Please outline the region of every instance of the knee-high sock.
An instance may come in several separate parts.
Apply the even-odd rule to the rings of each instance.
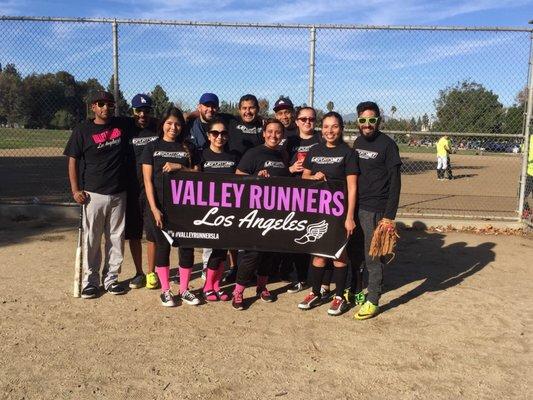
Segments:
[[[347,268],[348,267],[345,266],[341,267],[335,267],[334,269],[333,280],[336,286],[335,293],[336,296],[342,297],[343,295],[346,284],[347,272]]]
[[[157,266],[155,269],[158,276],[161,284],[161,288],[162,292],[164,292],[170,289],[169,278],[169,266]]]
[[[235,294],[240,294],[242,295],[245,289],[245,286],[240,284],[236,284],[233,292],[235,296]]]
[[[257,278],[257,290],[262,290],[266,288],[266,285],[268,281],[268,276],[262,276],[258,275]]]
[[[325,271],[324,267],[318,267],[314,265],[312,265],[310,269],[310,274],[308,278],[309,282],[312,287],[312,290],[315,295],[319,295]]]
[[[188,290],[190,280],[192,272],[192,268],[188,268],[180,266],[179,268],[180,280],[179,284],[180,290],[180,294],[181,294]]]
[[[212,270],[214,269],[207,268],[205,285],[204,286],[203,291],[206,292],[212,291],[214,288],[215,283],[217,276],[217,270]]]
[[[224,271],[224,264],[225,263],[221,262],[218,267],[216,271],[215,277],[213,284],[213,289],[218,292],[221,290],[220,287],[220,282],[222,278]]]

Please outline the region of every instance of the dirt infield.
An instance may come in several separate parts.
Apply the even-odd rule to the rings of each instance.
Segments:
[[[451,181],[436,181],[436,163],[434,154],[414,153],[402,153],[403,166],[402,191],[400,202],[400,212],[406,215],[428,214],[482,217],[517,217],[517,212],[521,155],[452,155],[452,162],[455,179]],[[20,149],[0,150],[0,169],[5,172],[0,176],[0,201],[50,202],[71,202],[66,169],[66,161],[61,148],[30,148]]]
[[[272,284],[279,299],[270,305],[256,300],[247,311],[233,311],[229,304],[206,304],[196,308],[184,305],[171,309],[160,307],[157,292],[136,289],[123,296],[104,295],[96,300],[73,299],[70,294],[76,232],[73,227],[34,221],[2,221],[0,232],[0,271],[4,283],[0,294],[1,326],[0,390],[4,399],[238,399],[249,398],[272,399],[451,399],[530,399],[532,370],[533,272],[530,266],[533,253],[533,240],[525,237],[403,231],[397,260],[388,268],[381,315],[371,321],[357,322],[352,319],[353,310],[337,318],[326,316],[327,305],[304,313],[295,306],[303,296],[287,294],[282,283]],[[128,256],[121,277],[131,277],[134,271]],[[196,276],[192,287],[199,289],[202,281]],[[244,293],[251,301],[253,290],[249,289]]]

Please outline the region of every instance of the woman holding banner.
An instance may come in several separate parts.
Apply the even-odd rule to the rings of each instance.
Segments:
[[[346,179],[347,191],[347,212],[344,224],[348,237],[352,234],[355,228],[354,216],[357,190],[357,177],[359,170],[357,164],[356,154],[343,140],[343,132],[344,126],[342,116],[335,112],[329,112],[322,117],[322,129],[323,143],[318,144],[310,149],[303,163],[302,179],[319,180]],[[338,316],[347,308],[343,297],[347,274],[346,253],[345,249],[340,257],[333,262],[334,266],[333,282],[335,283],[335,295],[328,311],[329,315]],[[309,279],[312,290],[298,306],[301,309],[306,310],[322,303],[321,289],[327,258],[314,256],[312,262]]]
[[[271,176],[289,176],[291,172],[287,165],[287,153],[279,147],[284,135],[284,126],[277,119],[266,119],[263,131],[264,143],[249,150],[244,154],[237,167],[236,174],[241,175],[253,175],[258,177],[267,178]],[[256,293],[264,302],[272,302],[273,298],[266,286],[271,265],[278,265],[280,260],[278,252],[262,252],[246,250],[238,267],[236,283],[233,295],[232,305],[235,310],[244,310],[243,295],[247,282],[251,280],[256,272],[257,276],[257,284]]]
[[[161,284],[161,302],[163,306],[171,307],[176,305],[173,294],[170,290],[169,275],[169,267],[170,245],[161,230],[164,226],[164,215],[161,210],[161,202],[163,198],[163,174],[174,171],[195,172],[200,170],[191,144],[186,141],[183,131],[185,121],[182,112],[174,107],[170,107],[165,112],[158,127],[158,139],[147,144],[141,158],[146,196],[152,213],[147,213],[146,224],[147,233],[155,238],[156,246],[155,262],[157,274]],[[197,305],[201,302],[188,288],[194,261],[194,249],[179,247],[180,296],[184,302],[191,305]]]
[[[216,117],[207,124],[207,132],[210,145],[203,150],[201,166],[203,172],[212,173],[234,173],[237,165],[237,156],[226,151],[229,136],[227,126],[224,120],[218,117]],[[208,301],[228,301],[231,297],[220,289],[220,283],[224,270],[224,264],[228,250],[224,249],[213,249],[207,262],[206,280],[203,290],[204,297]],[[232,256],[236,259],[236,253]]]

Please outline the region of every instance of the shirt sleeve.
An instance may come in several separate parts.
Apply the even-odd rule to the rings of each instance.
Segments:
[[[74,128],[64,150],[63,154],[66,156],[71,157],[78,159],[82,158],[83,152],[83,139],[80,129]]]
[[[395,142],[390,142],[389,146],[387,146],[386,157],[385,164],[386,162],[387,169],[391,169],[395,167],[396,166],[402,165],[402,163],[399,152],[399,148]]]
[[[152,165],[154,164],[154,160],[153,156],[154,150],[153,142],[151,142],[144,147],[139,163],[142,164]]]
[[[191,167],[197,166],[202,164],[203,155],[197,150],[196,149],[192,149],[191,152],[191,159],[192,165]]]
[[[237,168],[241,171],[251,175],[255,172],[254,169],[253,156],[250,152],[246,152],[243,156],[240,161]]]
[[[320,145],[316,145],[311,148],[305,158],[303,164],[302,164],[304,168],[308,170],[312,170],[312,165],[311,160],[314,155],[315,155],[316,151],[315,149]]]
[[[358,175],[361,173],[360,172],[357,160],[358,156],[356,151],[349,148],[349,152],[346,157],[345,162],[345,175]]]

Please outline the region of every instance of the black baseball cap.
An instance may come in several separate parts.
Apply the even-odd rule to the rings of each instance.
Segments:
[[[276,112],[283,109],[294,109],[294,107],[292,101],[288,98],[279,98],[275,103],[273,108],[274,112]]]
[[[110,92],[104,91],[95,91],[90,94],[88,98],[88,102],[89,104],[93,104],[99,101],[102,101],[114,103],[115,101],[114,96]]]

